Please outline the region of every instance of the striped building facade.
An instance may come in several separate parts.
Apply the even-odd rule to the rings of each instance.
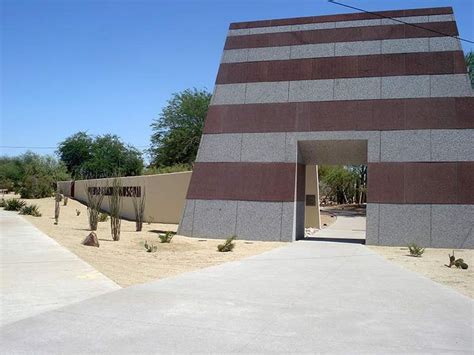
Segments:
[[[292,241],[304,235],[305,166],[311,164],[368,164],[367,244],[402,245],[414,241],[424,246],[443,247],[474,247],[474,99],[460,42],[451,36],[459,35],[451,7],[379,12],[390,19],[362,13],[236,23],[231,24],[188,193],[179,233],[195,237],[227,237],[234,234],[243,239]]]

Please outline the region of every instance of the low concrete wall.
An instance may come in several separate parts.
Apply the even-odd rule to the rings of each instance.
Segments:
[[[180,221],[189,184],[192,172],[175,173],[155,175],[148,175],[120,178],[122,186],[127,187],[140,187],[141,193],[145,193],[145,211],[144,218],[146,222],[150,221],[153,222],[178,224]],[[107,179],[99,179],[68,181],[62,181],[58,182],[59,191],[65,195],[85,203],[87,202],[87,196],[86,191],[87,187],[96,187],[111,186],[113,179],[108,177]],[[135,220],[135,216],[133,204],[133,197],[123,196],[122,217],[126,219]],[[102,210],[109,211],[109,206],[108,196],[105,195],[102,206]]]

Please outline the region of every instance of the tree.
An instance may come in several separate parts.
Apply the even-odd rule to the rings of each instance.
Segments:
[[[68,169],[74,179],[81,178],[123,176],[130,176],[141,175],[143,168],[143,160],[141,156],[141,152],[135,148],[122,142],[118,136],[109,134],[94,137],[84,132],[79,132],[67,138],[59,144],[57,153]]]
[[[474,90],[474,53],[472,50],[465,55],[465,59],[471,84],[471,86]]]
[[[91,149],[94,139],[85,132],[81,131],[67,138],[58,145],[58,153],[61,161],[63,161],[72,177],[76,178],[81,175],[81,170],[84,163],[92,158]]]
[[[195,160],[201,137],[203,127],[211,97],[210,93],[204,90],[188,89],[179,93],[175,93],[163,109],[158,119],[154,120],[151,125],[152,130],[151,143],[149,151],[151,162],[150,166],[157,167],[162,167],[173,166],[179,164],[186,164],[191,165]]]
[[[24,154],[16,157],[4,157],[0,158],[0,180],[5,187],[11,189],[20,194],[22,198],[40,198],[52,196],[56,189],[56,181],[68,180],[70,177],[64,165],[53,157],[49,156],[41,156],[31,152],[28,152]]]
[[[366,201],[367,183],[367,168],[365,165],[343,166],[323,166],[319,166],[320,193],[324,198],[335,202],[339,204],[348,203],[362,203]]]

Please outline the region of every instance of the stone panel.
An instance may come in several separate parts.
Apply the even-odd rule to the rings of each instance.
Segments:
[[[367,19],[369,20],[364,20],[344,21],[340,21],[335,23],[335,28],[359,27],[372,26],[376,26],[381,25],[381,20],[379,19]]]
[[[272,26],[268,27],[252,28],[249,29],[249,33],[250,35],[255,34],[267,33],[271,33],[288,32],[292,30],[291,25],[286,25],[288,26]]]
[[[432,161],[474,161],[474,129],[465,129],[463,130],[431,130]]]
[[[240,162],[242,134],[205,134],[202,136],[196,160],[198,162]]]
[[[431,246],[441,248],[474,248],[474,205],[432,205],[432,229]]]
[[[473,96],[473,91],[470,84],[469,79],[467,74],[452,74],[448,75],[431,75],[431,97],[448,97],[469,96]]]
[[[333,99],[333,90],[334,82],[333,78],[328,80],[308,80],[294,81],[290,82],[289,102],[314,101],[328,101]]]
[[[371,78],[362,78],[340,79],[335,79],[334,90],[334,100],[347,100],[370,99],[380,99],[380,82],[381,78],[377,77]]]
[[[248,61],[260,61],[281,60],[286,60],[290,59],[290,52],[291,46],[281,46],[283,47],[278,47],[256,48],[252,48],[248,50]]]
[[[345,42],[335,43],[335,56],[347,56],[368,55],[381,54],[381,41],[359,41],[357,42]]]
[[[195,200],[193,232],[193,237],[214,238],[227,238],[235,233],[237,208],[237,201],[217,200]]]
[[[455,38],[451,37],[431,37],[433,38],[429,38],[429,47],[431,51],[451,51],[462,50],[462,48],[459,40]]]
[[[236,234],[239,239],[272,241],[280,240],[280,234],[282,211],[282,202],[264,202],[242,201],[238,201],[237,221]]]
[[[402,76],[382,77],[382,98],[407,98],[430,97],[430,79],[429,75],[419,75],[415,76]]]
[[[251,133],[249,134],[243,134],[242,143],[242,147],[241,162],[285,162],[285,137],[286,133]]]
[[[299,45],[291,46],[291,56],[290,54],[291,59],[315,58],[324,57],[333,57],[335,52],[334,53],[335,43],[320,43],[322,44]]]
[[[431,157],[431,151],[430,130],[408,130],[404,131],[381,131],[381,144],[380,149],[382,162],[398,162],[421,161],[430,161]]]
[[[441,15],[429,15],[429,22],[445,22],[454,21],[454,17],[453,14],[443,14]]]
[[[366,209],[366,244],[371,245],[377,245],[379,239],[378,235],[379,223],[379,204],[373,203],[368,203]]]
[[[288,102],[288,90],[289,82],[263,82],[261,83],[251,83],[247,84],[247,88],[245,98],[245,103],[260,103],[283,102]]]
[[[422,246],[430,246],[431,220],[431,205],[397,204],[379,204],[380,211],[379,228],[379,244],[390,246],[405,246],[410,243],[414,242]]]
[[[296,205],[295,207],[295,202],[282,202],[282,209],[281,232],[281,236],[280,240],[290,242],[295,240],[294,237],[295,223],[294,218],[296,211],[295,212]]]
[[[248,55],[249,49],[238,49],[234,50],[225,50],[223,53],[222,60],[221,58],[221,63],[226,63],[243,62],[247,62],[248,60]]]
[[[382,54],[402,53],[425,52],[429,52],[429,38],[410,38],[408,39],[384,40],[382,40],[381,50]]]
[[[194,200],[186,200],[184,209],[180,224],[179,225],[178,230],[178,234],[192,237],[193,222],[194,208]]]
[[[211,101],[211,105],[236,104],[245,102],[246,83],[240,83],[236,84],[216,85],[215,87],[214,94]]]

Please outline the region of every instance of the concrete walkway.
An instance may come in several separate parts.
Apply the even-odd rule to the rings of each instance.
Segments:
[[[5,326],[1,330],[1,348],[4,353],[28,352],[73,354],[78,353],[221,353],[271,353],[275,352],[290,353],[314,352],[331,353],[444,353],[473,354],[473,301],[465,296],[414,273],[402,269],[378,256],[363,245],[342,243],[300,241],[257,256],[113,292]]]
[[[35,315],[95,296],[119,289],[119,286],[40,231],[15,212],[10,212],[0,209],[1,279],[1,312],[0,316],[2,325]]]
[[[341,210],[333,209],[329,212],[336,216],[336,221],[332,224],[308,236],[309,238],[340,239],[350,239],[356,241],[358,240],[362,242],[365,241],[366,235],[366,216],[361,215],[360,213],[349,210]]]

